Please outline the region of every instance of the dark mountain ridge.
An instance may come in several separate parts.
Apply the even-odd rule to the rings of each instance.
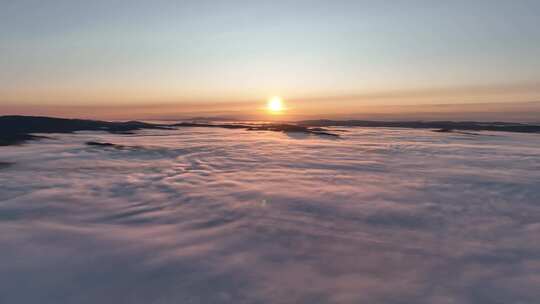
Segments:
[[[128,132],[143,129],[156,128],[165,128],[164,126],[136,121],[118,122],[113,122],[94,120],[72,119],[44,117],[34,116],[0,116],[0,129],[12,133],[68,133],[78,131],[96,131],[119,132]]]
[[[39,136],[31,135],[31,133],[70,133],[78,131],[102,131],[114,133],[122,133],[145,129],[167,129],[167,127],[162,125],[158,125],[135,121],[121,122],[111,122],[94,120],[72,119],[31,116],[20,116],[15,115],[11,116],[0,116],[0,146],[18,144],[30,140],[44,138]]]
[[[462,122],[446,121],[382,121],[348,120],[343,121],[335,120],[306,120],[291,124],[246,124],[224,123],[219,124],[186,122],[174,124],[155,124],[137,121],[113,122],[94,120],[72,119],[31,116],[0,116],[0,146],[18,144],[26,141],[39,139],[44,137],[33,135],[33,133],[70,133],[78,131],[101,131],[115,133],[125,133],[145,129],[166,129],[186,127],[212,127],[234,129],[243,129],[257,131],[267,131],[301,133],[339,137],[339,135],[322,128],[335,126],[342,127],[346,126],[363,127],[407,128],[420,129],[433,129],[439,132],[466,131],[497,131],[527,133],[540,133],[540,125],[502,122],[480,122],[466,121]]]
[[[453,130],[476,131],[499,131],[508,132],[531,133],[540,133],[540,125],[518,123],[498,122],[484,122],[464,121],[460,122],[452,121],[377,121],[355,120],[307,120],[297,122],[299,125],[309,127],[330,127],[334,126],[341,127],[351,126],[358,127],[368,127],[399,128],[428,129]]]

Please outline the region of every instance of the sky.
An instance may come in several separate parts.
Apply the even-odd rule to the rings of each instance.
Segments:
[[[192,115],[240,116],[246,118],[264,118],[264,103],[270,96],[282,96],[287,106],[286,118],[328,117],[394,115],[420,111],[432,113],[452,105],[464,105],[457,111],[465,113],[476,104],[490,104],[485,112],[507,113],[509,103],[519,108],[516,120],[531,120],[531,109],[539,109],[540,90],[540,2],[535,0],[419,1],[324,1],[320,0],[274,1],[189,1],[157,1],[0,0],[0,114],[41,114],[63,116],[118,118],[173,118]]]

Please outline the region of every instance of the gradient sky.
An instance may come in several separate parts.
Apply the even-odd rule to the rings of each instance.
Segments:
[[[64,115],[90,114],[98,117],[105,108],[110,117],[131,113],[135,116],[158,117],[162,115],[256,113],[268,96],[279,95],[286,100],[291,111],[297,114],[319,115],[362,112],[365,108],[430,104],[540,101],[540,1],[479,0],[475,1],[360,1],[254,1],[178,1],[158,0],[152,1],[0,0],[0,114],[41,113]]]

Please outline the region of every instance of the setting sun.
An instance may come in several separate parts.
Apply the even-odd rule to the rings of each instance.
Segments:
[[[278,96],[274,97],[273,97],[268,100],[267,107],[268,111],[272,113],[279,113],[283,111],[284,109],[283,105],[283,101],[281,97],[276,97]]]

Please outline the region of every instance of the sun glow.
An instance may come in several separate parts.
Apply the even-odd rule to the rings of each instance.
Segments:
[[[280,113],[284,110],[283,101],[281,97],[276,96],[271,98],[270,98],[267,103],[267,110],[271,113],[275,114]]]

